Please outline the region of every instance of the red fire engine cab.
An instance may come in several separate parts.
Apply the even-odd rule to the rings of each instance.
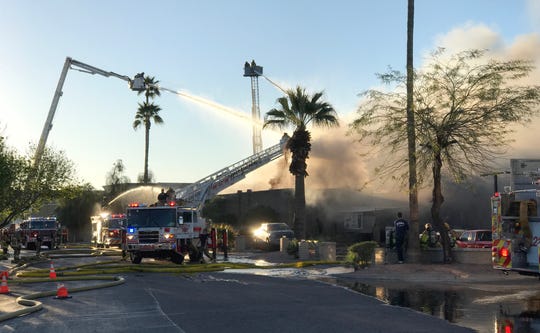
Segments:
[[[92,242],[98,247],[105,247],[107,248],[112,246],[121,247],[123,235],[125,231],[126,218],[126,214],[112,214],[105,213],[91,217],[92,229]]]
[[[19,228],[21,232],[22,240],[22,246],[29,250],[35,250],[38,236],[41,236],[42,245],[46,246],[50,249],[57,246],[56,242],[59,228],[60,225],[55,217],[32,217],[21,222]]]

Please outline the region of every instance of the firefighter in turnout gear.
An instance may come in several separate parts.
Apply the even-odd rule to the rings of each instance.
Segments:
[[[14,252],[14,257],[13,262],[15,263],[19,261],[20,259],[20,255],[22,244],[21,230],[18,230],[13,233],[10,246],[13,248]]]
[[[10,241],[8,232],[6,230],[2,230],[2,232],[0,236],[1,237],[0,239],[1,245],[3,252],[4,255],[8,255],[8,249]]]

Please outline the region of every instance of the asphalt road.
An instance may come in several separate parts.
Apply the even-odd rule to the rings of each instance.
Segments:
[[[473,332],[473,330],[454,325],[446,321],[405,308],[390,306],[376,299],[339,287],[303,278],[280,278],[256,275],[218,272],[220,273],[200,273],[191,275],[166,273],[132,273],[121,275],[127,280],[124,284],[108,288],[72,293],[70,298],[61,300],[49,297],[39,299],[43,304],[43,309],[34,313],[0,322],[0,332],[82,332],[214,332],[435,332]],[[10,285],[11,295],[0,295],[4,305],[7,298],[57,288],[54,282],[36,284]],[[74,258],[57,261],[57,265],[73,265],[89,258]],[[95,282],[68,282],[64,283],[68,289]],[[41,267],[48,267],[46,262]]]

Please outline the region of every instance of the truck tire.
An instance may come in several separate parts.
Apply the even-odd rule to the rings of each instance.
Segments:
[[[130,252],[130,259],[133,264],[140,264],[142,260],[142,255],[141,255],[138,253]]]
[[[171,261],[176,264],[182,264],[184,260],[184,256],[182,254],[175,252],[173,252],[171,256]]]

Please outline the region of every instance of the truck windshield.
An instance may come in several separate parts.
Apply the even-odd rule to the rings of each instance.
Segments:
[[[123,220],[121,219],[109,219],[111,220],[107,220],[105,225],[109,228],[114,228],[118,229],[123,227]]]
[[[31,229],[56,229],[56,222],[51,220],[52,221],[47,221],[40,220],[36,221],[30,221],[28,225],[28,228]]]
[[[133,227],[174,227],[176,222],[175,220],[176,214],[176,209],[130,209],[127,213],[128,226]]]

